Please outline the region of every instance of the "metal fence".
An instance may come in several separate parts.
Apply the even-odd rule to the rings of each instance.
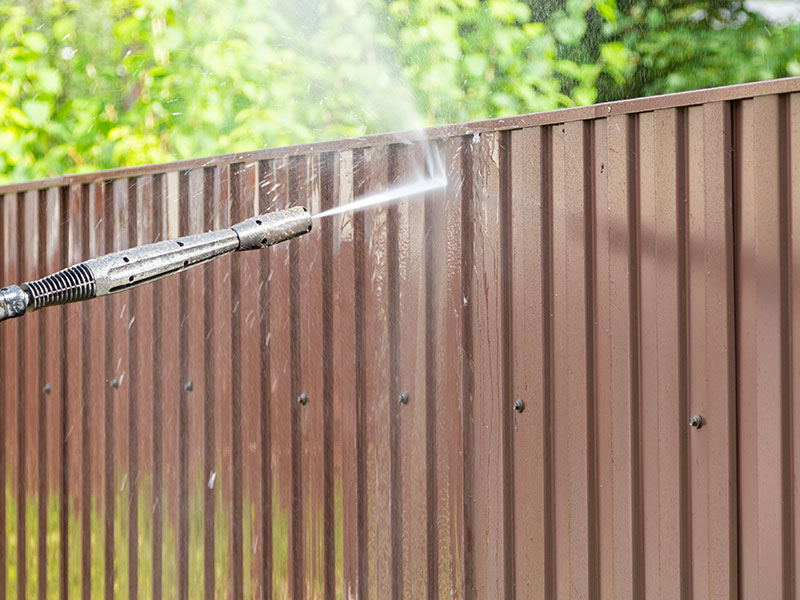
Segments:
[[[415,137],[389,135],[46,180],[0,188],[0,283],[17,283],[105,252],[218,227],[271,208],[306,203],[315,213],[424,171],[424,139],[440,150],[449,181],[447,189],[376,210],[323,220],[310,235],[267,251],[224,258],[198,270],[102,300],[45,310],[0,326],[0,565],[0,597],[99,597],[494,598],[785,597],[800,594],[800,442],[794,397],[800,386],[800,218],[800,79],[795,78],[433,129]],[[702,428],[689,428],[693,415],[702,416]]]

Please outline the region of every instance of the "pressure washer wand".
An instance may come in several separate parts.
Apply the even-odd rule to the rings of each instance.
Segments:
[[[159,242],[113,253],[77,264],[38,280],[0,289],[0,321],[48,306],[85,300],[127,290],[185,270],[231,252],[262,248],[279,243],[309,232],[312,227],[312,219],[305,207],[293,207],[250,218],[227,229],[192,235],[168,241]]]

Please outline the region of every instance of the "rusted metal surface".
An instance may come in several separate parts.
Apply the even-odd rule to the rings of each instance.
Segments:
[[[395,134],[34,182],[0,188],[0,275],[4,284],[28,280],[103,252],[220,227],[265,210],[302,203],[317,212],[424,174],[431,148],[441,156],[448,188],[374,210],[322,220],[309,235],[260,253],[244,253],[124,294],[35,313],[0,326],[0,531],[0,597],[104,597],[491,598],[786,597],[798,594],[797,471],[800,430],[794,403],[800,347],[798,224],[800,161],[800,78],[431,129],[411,137]]]

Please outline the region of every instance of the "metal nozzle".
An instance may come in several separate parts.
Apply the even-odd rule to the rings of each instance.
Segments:
[[[88,299],[130,289],[185,270],[231,252],[267,247],[309,232],[312,227],[312,219],[305,207],[294,207],[257,216],[226,229],[193,235],[113,253],[78,264],[38,280],[0,289],[0,321],[48,306]]]
[[[232,227],[239,239],[238,251],[267,247],[309,232],[312,228],[312,220],[306,208],[301,206],[291,208],[261,215],[246,220]]]

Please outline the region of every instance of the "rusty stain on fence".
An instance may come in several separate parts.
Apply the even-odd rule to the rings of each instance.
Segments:
[[[28,280],[103,252],[225,226],[256,212],[306,202],[316,213],[425,171],[423,138],[441,152],[448,187],[389,207],[322,220],[308,236],[260,253],[246,253],[110,298],[42,311],[0,326],[0,597],[352,597],[775,597],[797,594],[799,422],[792,399],[800,380],[800,295],[793,280],[799,271],[800,80],[796,78],[427,130],[412,141],[396,134],[68,177],[0,187],[0,273],[4,284]],[[701,415],[702,429],[689,427],[692,415]]]

